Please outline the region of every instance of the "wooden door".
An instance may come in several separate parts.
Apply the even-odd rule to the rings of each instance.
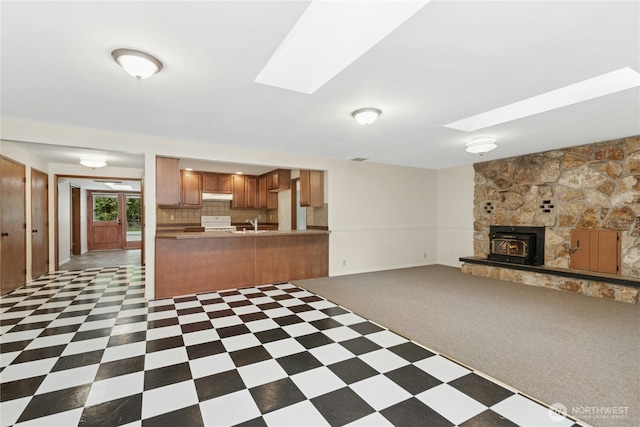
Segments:
[[[31,176],[31,216],[32,222],[31,231],[32,263],[32,278],[36,278],[48,272],[49,268],[48,223],[48,175],[42,172],[32,169]]]
[[[26,280],[26,224],[25,217],[26,209],[25,205],[26,173],[25,166],[0,156],[0,224],[1,228],[0,253],[0,293],[3,295],[25,284]]]
[[[605,273],[620,274],[621,247],[620,240],[620,232],[613,230],[601,230],[573,229],[571,233],[571,268]]]
[[[87,202],[88,245],[88,250],[122,249],[123,245],[122,243],[123,237],[123,229],[120,204],[121,200],[120,194],[116,192],[102,192],[88,191]]]

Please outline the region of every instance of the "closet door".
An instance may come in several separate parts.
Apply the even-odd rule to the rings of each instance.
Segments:
[[[3,295],[25,284],[26,280],[26,242],[25,197],[26,179],[25,166],[0,156],[0,198],[1,202],[0,215],[0,231],[1,235],[0,252],[0,293]]]
[[[32,259],[32,278],[35,279],[49,271],[48,228],[48,175],[42,172],[32,169],[31,176],[31,216],[32,220],[31,233]]]

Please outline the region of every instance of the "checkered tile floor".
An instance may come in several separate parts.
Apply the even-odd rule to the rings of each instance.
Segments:
[[[545,425],[556,426],[584,425],[565,418],[553,421],[547,408],[491,380],[312,293],[288,283],[149,301],[144,300],[144,267],[122,267],[51,273],[1,298],[1,426],[45,425],[50,426],[92,425],[242,426],[313,426],[334,425],[373,426],[481,426]]]

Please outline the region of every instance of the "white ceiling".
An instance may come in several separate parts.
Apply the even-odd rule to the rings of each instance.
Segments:
[[[308,95],[257,83],[253,81],[308,5],[306,1],[88,2],[60,2],[2,1],[1,28],[1,94],[2,118],[165,137],[180,140],[300,153],[343,159],[363,157],[375,162],[436,169],[640,134],[640,89],[636,88],[474,132],[444,128],[445,124],[625,67],[640,71],[640,1],[440,1],[434,0],[312,95]],[[166,65],[162,72],[148,80],[137,81],[127,75],[112,59],[109,52],[118,47],[137,47],[158,56]],[[465,142],[478,134],[497,137],[499,148],[481,158],[464,152]],[[349,116],[354,109],[371,106],[379,108],[384,112],[376,123],[364,128]]]

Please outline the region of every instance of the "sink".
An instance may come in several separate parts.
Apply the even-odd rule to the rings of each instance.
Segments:
[[[252,234],[263,233],[268,232],[273,230],[256,230],[258,231],[252,230],[247,230],[245,231],[241,230],[237,230],[235,231],[231,231],[231,233],[238,234]]]

